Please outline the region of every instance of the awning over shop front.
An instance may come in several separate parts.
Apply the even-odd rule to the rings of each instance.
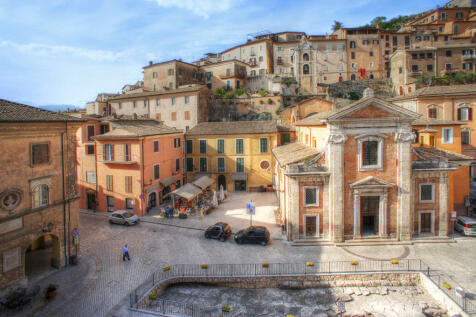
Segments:
[[[231,178],[232,180],[239,181],[246,181],[249,174],[250,173],[239,172],[237,173],[232,173]]]
[[[197,196],[202,192],[202,190],[196,186],[190,183],[188,183],[170,193],[179,196],[189,201],[193,199]]]
[[[201,188],[202,189],[204,189],[211,185],[215,183],[215,180],[207,176],[203,176],[192,182],[195,185]]]
[[[160,180],[160,183],[165,187],[169,186],[177,182],[176,181],[176,180],[174,176],[172,176],[163,180]]]

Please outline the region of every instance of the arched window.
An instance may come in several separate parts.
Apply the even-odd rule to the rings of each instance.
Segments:
[[[310,65],[307,64],[303,65],[303,74],[309,74],[309,66]]]
[[[370,74],[370,79],[374,79],[374,74]]]
[[[49,203],[49,189],[47,185],[46,184],[42,184],[37,186],[33,189],[33,208],[39,208],[37,207],[47,206]]]
[[[310,59],[310,58],[308,53],[304,53],[303,56],[303,60],[305,61],[309,61]]]

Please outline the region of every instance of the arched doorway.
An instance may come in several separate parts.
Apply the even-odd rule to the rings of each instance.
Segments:
[[[222,185],[223,187],[223,189],[226,190],[226,179],[225,175],[219,175],[218,178],[218,188],[219,190]]]
[[[25,270],[25,275],[30,281],[36,277],[41,276],[51,270],[60,268],[61,265],[60,260],[60,246],[58,237],[51,234],[46,234],[39,237],[30,244],[26,250],[24,266]]]

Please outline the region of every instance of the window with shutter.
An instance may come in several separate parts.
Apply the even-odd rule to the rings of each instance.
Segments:
[[[130,161],[131,159],[131,145],[129,144],[124,144],[124,161]]]
[[[95,132],[94,129],[94,125],[88,125],[87,128],[87,140],[89,141],[93,141],[94,133]]]
[[[200,166],[200,172],[207,172],[207,158],[200,158],[199,162]]]
[[[186,140],[186,154],[192,154],[193,152],[193,141],[191,140]]]
[[[93,145],[87,145],[86,148],[86,154],[89,155],[94,155],[95,153],[95,146]]]
[[[33,208],[39,208],[37,207],[47,206],[49,203],[49,189],[47,185],[46,184],[42,184],[37,186],[33,189]]]
[[[205,140],[199,140],[199,151],[201,154],[205,154],[207,149],[207,141]]]
[[[434,184],[420,184],[420,202],[433,202],[434,200]]]
[[[159,164],[155,164],[154,167],[154,180],[156,180],[160,178],[160,166]]]
[[[364,141],[362,144],[362,166],[370,166],[377,165],[378,163],[378,141]]]
[[[114,160],[114,156],[113,145],[111,144],[104,144],[103,149],[103,160],[107,161],[111,161]]]
[[[132,176],[125,176],[125,192],[128,193],[132,193]]]
[[[186,171],[189,172],[193,172],[194,168],[193,158],[186,158]]]
[[[266,138],[260,138],[260,151],[261,153],[265,153],[268,152],[268,139]]]
[[[222,154],[224,153],[224,139],[217,139],[217,153]]]
[[[437,119],[435,118],[437,118],[437,109],[435,108],[431,108],[427,110],[429,111],[428,114],[429,118]]]
[[[106,187],[108,191],[113,191],[113,176],[111,175],[106,175]]]
[[[237,158],[236,161],[236,172],[244,172],[244,158]]]
[[[159,152],[159,142],[158,140],[154,140],[153,145],[153,151],[155,152]]]
[[[243,153],[243,139],[236,139],[236,153]]]
[[[470,131],[466,130],[462,130],[464,131],[461,131],[461,141],[462,145],[469,145],[470,143]]]
[[[304,187],[304,206],[317,206],[318,204],[318,187]]]
[[[48,143],[45,143],[41,144],[32,144],[31,147],[31,161],[32,165],[43,164],[50,162],[49,161],[49,145]]]
[[[180,159],[178,158],[176,158],[175,163],[175,171],[178,172],[180,171]]]

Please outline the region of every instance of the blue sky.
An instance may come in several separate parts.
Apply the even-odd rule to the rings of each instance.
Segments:
[[[53,0],[0,0],[0,98],[36,105],[57,104],[70,104],[82,106],[101,92],[118,92],[124,84],[133,83],[142,78],[142,68],[149,60],[158,61],[177,58],[190,62],[198,59],[206,52],[217,52],[246,41],[247,34],[265,30],[274,32],[285,31],[303,31],[309,34],[328,34],[335,19],[350,27],[366,24],[376,16],[394,17],[418,12],[443,5],[446,1],[432,0],[294,0],[290,1],[252,0]]]

